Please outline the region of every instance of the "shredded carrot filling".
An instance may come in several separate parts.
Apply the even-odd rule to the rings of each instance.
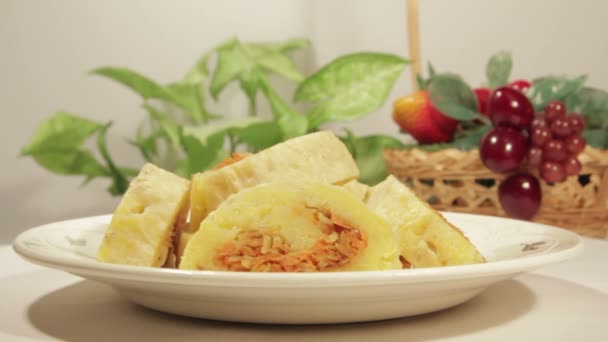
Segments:
[[[228,157],[219,163],[214,167],[214,170],[217,170],[229,165],[233,164],[251,155],[250,153],[238,153],[234,152],[236,153],[232,153],[232,155]]]
[[[292,252],[290,242],[279,235],[256,230],[244,232],[238,235],[235,241],[231,241],[221,246],[217,251],[217,260],[229,270],[236,271],[275,272],[297,272],[328,271],[347,264],[367,247],[367,238],[362,232],[347,225],[333,215],[327,216],[319,211],[315,215],[318,219],[325,236],[317,241],[310,249]]]
[[[403,269],[407,269],[412,268],[412,266],[410,262],[402,256],[399,257]]]

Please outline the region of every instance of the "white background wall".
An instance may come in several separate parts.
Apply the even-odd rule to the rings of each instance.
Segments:
[[[310,51],[296,56],[307,71],[344,53],[365,50],[379,51],[407,55],[405,24],[405,0],[255,0],[124,1],[120,0],[90,1],[56,1],[0,0],[0,143],[1,171],[0,184],[1,208],[0,243],[10,242],[18,232],[35,225],[56,220],[111,212],[119,200],[105,193],[106,182],[98,181],[79,189],[81,178],[55,176],[43,170],[30,160],[16,157],[20,148],[43,119],[58,110],[68,110],[100,121],[115,120],[111,138],[115,141],[132,136],[135,127],[143,116],[138,97],[124,88],[99,77],[87,76],[86,72],[96,67],[110,65],[131,67],[162,82],[178,79],[203,52],[218,42],[236,34],[243,40],[278,40],[298,36],[310,37],[314,45]],[[491,53],[503,49],[512,51],[515,61],[514,76],[527,77],[555,73],[572,74],[589,73],[589,84],[608,89],[608,47],[606,43],[608,2],[597,0],[420,0],[422,58],[433,62],[438,69],[457,71],[473,84],[482,82],[485,61]],[[358,133],[385,133],[398,135],[398,130],[390,120],[390,100],[381,110],[348,125]],[[233,87],[221,97],[222,108],[233,113],[245,112],[245,102]],[[139,166],[140,158],[121,141],[110,146],[120,162]],[[391,100],[410,91],[409,73],[405,72],[396,85]]]

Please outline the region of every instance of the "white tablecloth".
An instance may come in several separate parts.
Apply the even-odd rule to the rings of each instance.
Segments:
[[[109,287],[65,273],[33,265],[19,258],[9,246],[0,246],[0,296],[2,303],[0,314],[0,341],[23,341],[56,340],[79,341],[291,341],[409,341],[608,341],[608,241],[585,239],[585,252],[578,258],[522,275],[494,286],[472,300],[457,307],[440,312],[421,316],[386,321],[357,324],[318,326],[278,326],[226,323],[178,317],[152,311],[132,304],[121,298]]]

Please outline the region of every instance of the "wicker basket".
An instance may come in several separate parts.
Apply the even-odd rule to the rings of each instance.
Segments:
[[[429,152],[418,149],[385,150],[384,155],[389,173],[393,175],[409,186],[420,197],[428,201],[435,208],[439,210],[499,216],[507,216],[499,203],[497,187],[504,176],[489,171],[480,160],[478,150],[463,151],[455,149],[447,149],[434,152]],[[543,198],[541,208],[533,221],[565,228],[589,237],[608,238],[608,150],[598,150],[588,146],[579,157],[583,167],[579,177],[569,177],[566,181],[555,184],[541,183]]]

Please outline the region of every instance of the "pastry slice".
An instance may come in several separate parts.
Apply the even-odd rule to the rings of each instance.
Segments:
[[[384,219],[392,226],[393,232],[398,243],[404,265],[416,268],[468,264],[480,263],[485,261],[474,245],[464,236],[462,232],[444,219],[441,214],[436,211],[427,203],[418,198],[409,188],[393,176],[389,176],[388,178],[370,189],[366,202],[369,208]]]
[[[319,272],[369,270],[397,269],[401,268],[398,249],[389,225],[356,198],[341,187],[317,182],[273,182],[249,188],[231,196],[225,201],[203,221],[200,228],[192,237],[186,247],[178,268],[189,270],[210,270],[266,272]]]
[[[103,262],[142,266],[161,267],[170,259],[173,249],[172,239],[176,223],[183,224],[187,214],[186,210],[189,191],[189,181],[169,172],[159,168],[152,164],[146,164],[132,181],[114,213],[111,221],[97,254],[97,260]]]
[[[343,184],[358,177],[359,172],[355,162],[346,147],[332,132],[324,131],[309,134],[288,140],[252,155],[245,156],[229,163],[218,169],[195,174],[192,179],[190,224],[188,233],[193,233],[197,231],[203,219],[229,196],[242,190],[264,183],[276,181],[304,181],[308,180],[331,184]]]
[[[367,185],[360,182],[356,180],[352,180],[347,183],[343,185],[343,188],[357,198],[362,201],[365,201],[368,195],[368,194],[370,187]]]

